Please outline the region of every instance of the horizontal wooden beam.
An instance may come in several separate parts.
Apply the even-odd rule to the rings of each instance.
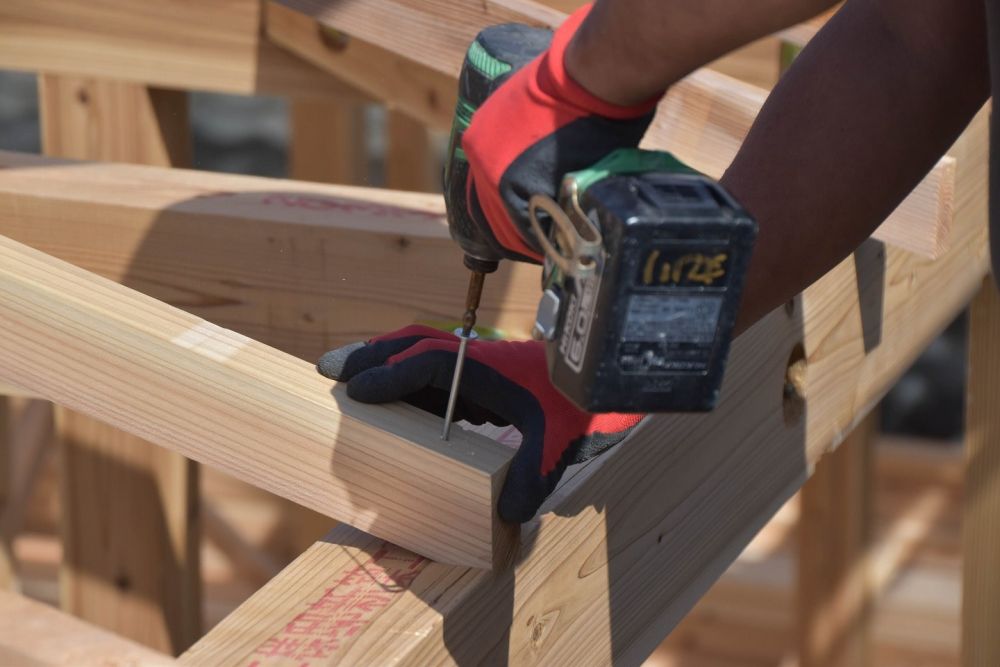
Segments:
[[[454,77],[397,54],[380,46],[324,27],[308,16],[292,10],[278,3],[265,1],[265,31],[269,40],[393,109],[402,111],[429,126],[445,130],[450,128],[457,100],[457,84]]]
[[[337,527],[181,657],[186,664],[241,663],[272,656],[294,661],[308,645],[313,664],[640,664],[808,475],[821,455],[844,438],[924,348],[966,305],[987,271],[986,231],[987,113],[981,113],[954,148],[958,168],[954,244],[935,261],[870,242],[812,286],[786,308],[775,311],[735,341],[719,408],[705,415],[661,415],[646,420],[626,441],[568,476],[533,521],[525,525],[515,567],[501,576],[432,562],[347,527]]]
[[[76,667],[82,665],[142,665],[146,667],[164,667],[177,664],[174,659],[107,631],[79,620],[49,606],[14,593],[0,591],[0,665],[29,665],[33,667]]]
[[[347,399],[344,388],[318,375],[314,366],[16,242],[0,237],[0,377],[54,402],[89,415],[334,518],[446,562],[492,568],[508,557],[513,535],[495,516],[495,503],[512,451],[483,437],[459,432],[448,443],[440,440],[440,419],[407,405],[367,406]]]
[[[448,76],[457,78],[468,45],[483,26],[512,21],[541,26],[558,26],[566,14],[529,0],[490,0],[474,3],[446,0],[411,3],[400,0],[369,0],[363,3],[332,3],[321,0],[271,0],[329,27],[376,44]],[[707,69],[700,69],[673,86],[660,104],[655,119],[643,142],[646,147],[670,150],[697,169],[713,177],[720,177],[735,155],[767,96],[767,91]],[[954,181],[954,162],[945,156],[876,232],[875,238],[927,257],[936,258],[947,246],[951,224]],[[284,45],[304,55],[306,50],[288,41]],[[331,67],[317,58],[312,61],[321,66]]]
[[[837,6],[822,13],[807,21],[782,31],[778,33],[778,37],[781,41],[796,47],[802,47],[809,42],[839,9],[842,5],[838,4]]]
[[[163,0],[153,3],[137,3],[126,0],[103,0],[99,2],[80,2],[76,0],[6,0],[0,4],[0,68],[115,79],[168,88],[212,90],[222,92],[365,97],[355,89],[261,38],[262,10],[260,0],[223,0],[215,2],[189,2],[185,0]]]
[[[152,167],[62,161],[0,151],[0,233],[310,362],[332,347],[416,322],[456,321],[465,307],[461,249],[449,238],[441,196]],[[538,267],[505,262],[487,281],[479,319],[486,326],[499,327],[512,336],[528,337],[536,308],[540,277]]]

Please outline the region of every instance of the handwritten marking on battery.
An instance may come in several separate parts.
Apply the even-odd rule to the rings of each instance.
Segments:
[[[396,546],[383,542],[370,558],[348,571],[316,599],[305,604],[305,609],[280,630],[254,650],[247,667],[264,667],[277,664],[299,667],[312,667],[325,664],[397,597],[409,589],[415,579],[431,561]]]
[[[695,282],[711,286],[717,279],[726,276],[725,262],[729,256],[725,253],[720,253],[713,256],[708,256],[701,253],[694,253],[683,255],[672,262],[665,260],[659,266],[658,276],[656,270],[661,257],[661,250],[655,249],[649,253],[643,266],[642,280],[643,286],[664,285],[678,285],[684,282]]]
[[[200,354],[216,361],[224,362],[231,358],[242,349],[252,342],[250,338],[208,322],[203,321],[172,339],[172,343]]]

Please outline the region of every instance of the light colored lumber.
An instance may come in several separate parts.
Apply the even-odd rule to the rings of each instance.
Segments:
[[[60,408],[56,412],[60,462],[61,529],[64,548],[60,579],[62,608],[81,618],[165,652],[178,654],[201,635],[201,618],[197,468],[193,462],[84,415]],[[46,154],[63,157],[127,161],[167,166],[191,164],[187,92],[156,89],[135,83],[43,74],[39,76],[42,144]]]
[[[626,441],[585,466],[555,491],[538,517],[524,526],[515,569],[501,576],[423,561],[346,527],[337,527],[182,656],[186,664],[239,663],[280,647],[294,655],[299,648],[284,641],[297,629],[316,628],[325,653],[310,664],[503,664],[636,664],[646,657],[806,477],[820,455],[845,437],[932,339],[962,310],[986,273],[986,113],[981,113],[953,150],[957,158],[956,219],[952,246],[934,262],[892,247],[886,248],[884,281],[878,287],[867,273],[860,277],[864,290],[884,289],[881,313],[882,343],[866,351],[855,260],[848,258],[807,290],[792,308],[775,311],[735,341],[719,407],[706,415],[662,415],[646,420]],[[398,586],[382,588],[363,612],[348,619],[342,592],[357,600],[372,570],[376,581],[395,580]],[[786,388],[788,364],[800,358],[798,384]],[[400,574],[419,569],[413,578]]]
[[[778,54],[781,42],[774,36],[769,36],[758,40],[734,51],[710,63],[706,67],[749,84],[769,91],[775,84],[779,77],[779,65]]]
[[[364,106],[351,100],[297,99],[290,102],[291,139],[289,151],[291,177],[298,180],[360,185],[366,181],[368,160]]]
[[[12,547],[14,539],[23,525],[29,499],[46,458],[51,451],[53,419],[52,405],[48,402],[28,399],[18,401],[16,419],[11,419],[7,429],[8,467],[4,480],[7,492],[0,505],[0,578],[6,582],[0,585],[10,590],[18,590],[18,582],[16,576],[17,568]],[[4,437],[2,414],[0,416],[0,438]]]
[[[1000,634],[996,631],[1000,618],[1000,479],[1000,411],[997,406],[1000,392],[1000,299],[992,279],[983,282],[970,310],[969,333],[969,356],[966,401],[966,466],[962,525],[963,537],[962,664],[966,667],[983,667],[1000,664]]]
[[[265,26],[267,38],[272,42],[395,110],[408,114],[431,127],[446,130],[450,128],[457,98],[457,84],[453,77],[396,54],[382,47],[323,27],[310,17],[271,1],[266,0]]]
[[[216,508],[213,503],[203,502],[201,506],[202,514],[202,521],[207,538],[229,559],[239,576],[257,586],[261,586],[280,572],[282,568],[270,554],[247,541]]]
[[[479,30],[486,25],[512,21],[541,26],[557,26],[566,14],[527,0],[489,0],[478,3],[443,0],[412,3],[401,0],[369,0],[363,3],[330,3],[323,0],[275,0],[280,4],[313,18],[325,25],[374,43],[452,77],[458,76],[466,49]],[[670,150],[696,169],[718,178],[736,153],[766,97],[767,91],[703,68],[673,86],[658,107],[657,115],[643,143],[646,147]],[[875,233],[875,238],[927,257],[937,257],[947,246],[952,213],[954,162],[945,156]]]
[[[261,38],[262,8],[260,0],[218,0],[211,2],[190,2],[186,0],[162,0],[141,4],[126,0],[99,0],[87,3],[74,0],[6,0],[0,4],[0,68],[120,80],[168,88],[209,90],[232,93],[262,93],[307,96],[360,97],[356,90]]]
[[[405,0],[367,0],[363,3],[332,3],[321,0],[276,0],[279,4],[314,18],[324,25],[385,48],[454,78],[459,74],[466,50],[479,31],[487,25],[514,22],[544,27],[556,26],[564,19],[564,13],[529,0],[487,0],[471,3],[454,0],[425,0],[421,2],[409,2]]]
[[[0,664],[28,667],[115,667],[164,666],[176,664],[172,658],[62,613],[46,605],[16,594],[0,591]]]
[[[803,47],[814,37],[825,24],[839,9],[842,5],[838,4],[837,6],[826,11],[809,20],[782,31],[778,33],[778,37],[781,41],[797,47]]]
[[[151,167],[53,161],[35,156],[0,153],[0,233],[311,362],[331,348],[420,321],[456,319],[464,309],[465,286],[458,278],[463,272],[461,251],[449,236],[441,196]],[[513,336],[528,337],[537,307],[539,268],[507,261],[487,281],[478,320],[484,325],[498,327]]]
[[[394,189],[425,192],[441,192],[440,178],[441,172],[437,166],[430,135],[427,128],[421,123],[399,112],[390,111],[387,116],[387,149],[385,155],[385,174],[386,186]]]
[[[9,396],[0,394],[0,512],[6,512],[10,504],[12,463],[13,449],[12,442],[13,428],[11,424],[13,411],[12,400]],[[12,543],[0,532],[0,591],[7,590],[14,590],[16,586],[14,559]]]
[[[130,162],[166,166],[186,166],[191,164],[191,141],[188,130],[187,98],[185,93],[108,80],[42,74],[38,77],[41,130],[44,151],[49,155],[67,158]]]
[[[440,440],[440,419],[408,405],[370,406],[347,400],[344,388],[322,377],[307,363],[5,238],[0,247],[0,375],[46,397],[331,516],[443,561],[490,568],[507,558],[511,536],[495,515],[494,505],[511,451],[482,437],[461,433],[447,443]]]
[[[864,667],[870,664],[870,625],[875,581],[870,557],[874,509],[872,496],[874,443],[878,428],[878,410],[873,410],[837,448],[818,461],[814,474],[801,490],[801,519],[798,532],[797,627],[799,667]]]

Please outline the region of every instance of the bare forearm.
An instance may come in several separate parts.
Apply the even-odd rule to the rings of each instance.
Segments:
[[[916,4],[903,0],[850,0],[796,61],[770,97],[721,183],[758,219],[760,232],[750,267],[738,326],[743,329],[809,285],[855,249],[909,192],[949,146],[989,95],[982,0],[929,0]]]
[[[632,105],[649,99],[697,68],[751,41],[806,19],[833,5],[835,0],[637,0],[597,0],[591,12],[576,34],[567,52],[566,65],[569,72],[580,84],[602,99],[624,105]]]

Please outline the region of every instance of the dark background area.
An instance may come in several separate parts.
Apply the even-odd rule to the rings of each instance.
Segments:
[[[196,92],[190,94],[190,109],[194,147],[194,167],[203,170],[287,178],[289,129],[287,105],[283,99],[271,97],[249,97]],[[966,353],[966,326],[964,314],[935,340],[884,399],[882,406],[882,427],[888,433],[940,439],[955,439],[962,433]],[[0,71],[0,149],[36,153],[41,151],[35,75]],[[385,117],[381,108],[371,107],[366,114],[367,138],[370,158],[368,185],[382,185]]]

